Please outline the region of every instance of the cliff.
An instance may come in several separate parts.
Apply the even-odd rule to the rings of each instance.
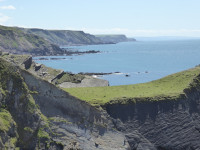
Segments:
[[[16,54],[23,54],[40,55],[62,55],[64,54],[62,49],[61,49],[57,46],[36,35],[25,33],[19,29],[14,27],[10,27],[0,26],[0,49],[5,52],[8,52]]]
[[[200,103],[199,99],[200,95],[200,85],[199,79],[195,81],[197,85],[190,88],[184,90],[186,96],[182,98],[175,100],[167,99],[163,101],[159,101],[149,102],[150,101],[133,103],[123,105],[117,104],[109,104],[105,106],[105,108],[112,118],[116,118],[113,121],[117,129],[125,133],[129,143],[132,149],[161,150],[195,150],[200,149],[200,142],[199,144],[200,136]]]
[[[113,119],[113,123],[118,131],[120,131],[125,134],[131,149],[136,150],[187,150],[196,150],[200,149],[200,107],[200,68],[196,67],[185,71],[174,74],[158,80],[147,83],[134,85],[130,85],[111,87],[86,88],[82,89],[80,88],[66,89],[69,93],[94,105],[100,105]],[[95,98],[92,96],[94,92]]]
[[[132,41],[136,41],[136,39],[132,38],[128,38],[124,35],[94,35],[102,41],[102,42],[111,43],[116,44],[114,43],[125,42]]]
[[[28,66],[28,61],[24,65],[25,69],[7,61],[4,58],[0,57],[0,130],[0,149],[38,149],[54,150],[65,149],[86,149],[90,150],[97,149],[129,149],[129,145],[124,135],[115,129],[109,116],[104,111],[91,106],[87,103],[76,98],[70,95],[66,92],[45,80],[33,74],[26,70],[26,66]]]
[[[105,42],[103,42],[98,38],[97,38],[93,35],[84,33],[83,31],[79,31],[61,30],[52,30],[34,29],[22,29],[21,27],[21,30],[26,31],[24,32],[34,34],[41,37],[42,37],[52,43],[61,46],[78,45],[91,45],[102,44]],[[109,43],[107,42],[106,42],[104,43]]]

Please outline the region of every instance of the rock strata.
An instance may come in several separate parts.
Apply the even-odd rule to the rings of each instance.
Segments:
[[[197,86],[193,87],[193,86],[185,90],[185,96],[177,100],[167,100],[151,102],[139,102],[127,104],[108,104],[105,108],[112,118],[115,118],[113,122],[118,130],[119,130],[126,134],[127,139],[132,149],[138,150],[139,149],[172,150],[196,150],[200,149],[200,125],[199,127],[200,119],[200,98],[199,78],[195,82]]]

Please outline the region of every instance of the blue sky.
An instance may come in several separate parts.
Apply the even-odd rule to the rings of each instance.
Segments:
[[[123,33],[129,36],[196,36],[200,37],[200,0],[56,0],[0,0],[0,24],[3,25],[13,26],[32,27],[51,29],[59,29],[82,30],[89,33],[96,34],[121,34]]]

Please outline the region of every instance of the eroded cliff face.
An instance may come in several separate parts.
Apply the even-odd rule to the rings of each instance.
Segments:
[[[105,108],[110,116],[114,118],[113,122],[118,130],[126,134],[127,139],[132,149],[137,150],[141,149],[150,150],[196,150],[200,149],[200,99],[199,76],[194,81],[194,83],[189,88],[184,90],[185,94],[182,98],[175,100],[168,100],[149,102],[138,102],[130,104],[122,105],[124,104],[108,104]]]
[[[120,132],[114,129],[112,122],[108,115],[102,110],[95,108],[84,102],[70,95],[47,81],[33,75],[31,73],[0,58],[0,126],[0,149],[13,149],[17,148],[24,149],[59,149],[85,149],[89,150],[98,149],[129,149],[129,145],[124,135]]]
[[[37,103],[40,107],[41,112],[50,119],[51,124],[51,128],[55,133],[52,137],[55,141],[63,143],[64,147],[68,148],[70,145],[78,149],[86,149],[90,150],[95,149],[129,149],[129,146],[124,135],[115,129],[113,127],[111,120],[104,111],[91,106],[85,102],[78,99],[69,95],[69,94],[46,81],[43,80],[35,76],[24,70],[23,69],[22,75],[29,88],[38,94],[32,94]]]
[[[13,149],[17,148],[24,149],[43,149],[47,148],[56,149],[61,149],[62,145],[55,142],[50,139],[51,129],[50,131],[49,124],[47,119],[41,112],[35,102],[31,94],[32,92],[28,88],[22,77],[20,72],[20,68],[17,67],[1,58],[0,59],[0,126],[1,124],[0,131],[0,149]]]
[[[21,30],[25,31],[27,33],[34,34],[44,38],[45,39],[46,39],[52,43],[53,43],[60,46],[75,45],[83,45],[100,44],[105,44],[101,40],[93,35],[82,32],[84,31],[79,31],[61,30],[52,30],[34,29],[27,29],[21,28]],[[104,42],[107,43],[109,42]]]

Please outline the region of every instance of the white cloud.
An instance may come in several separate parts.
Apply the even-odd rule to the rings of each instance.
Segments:
[[[0,2],[6,1],[4,0],[0,0]]]
[[[10,5],[6,6],[0,6],[0,9],[7,10],[15,10],[16,8],[14,6]]]
[[[7,16],[0,13],[0,24],[3,24],[7,22],[7,21],[11,18]]]

